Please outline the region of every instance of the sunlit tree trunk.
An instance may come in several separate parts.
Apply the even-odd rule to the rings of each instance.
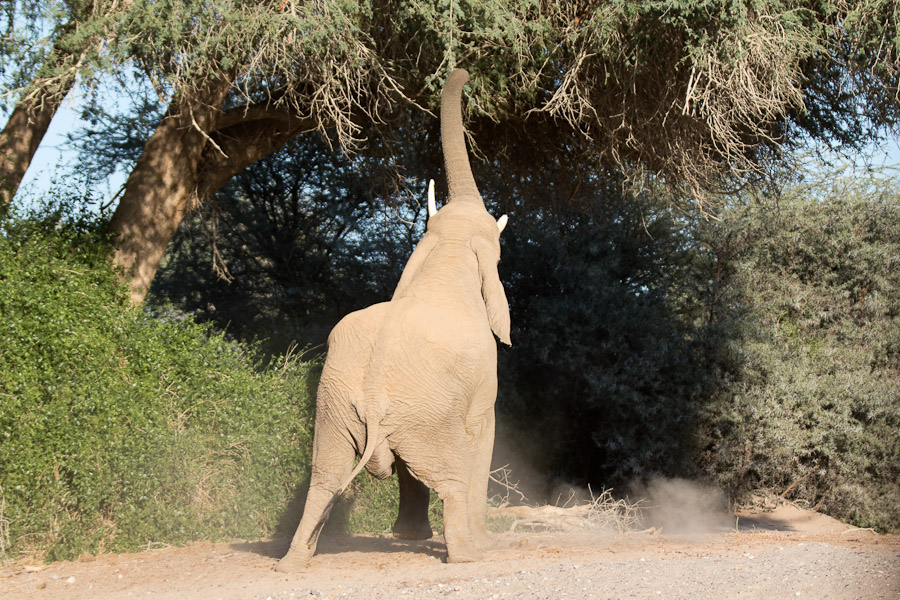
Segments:
[[[50,83],[36,78],[32,92],[25,95],[16,105],[0,135],[0,212],[4,211],[12,201],[55,114],[75,80],[75,72],[73,70],[59,76]],[[59,55],[54,52],[48,62],[59,60]]]
[[[178,95],[173,99],[166,114],[149,140],[126,182],[124,193],[110,221],[110,231],[114,234],[116,247],[114,257],[115,264],[123,269],[125,278],[130,284],[132,302],[142,303],[164,251],[181,221],[195,200],[199,166],[204,149],[209,142],[208,132],[213,130],[229,84],[219,81],[191,94]]]
[[[143,302],[167,246],[174,236],[181,221],[198,203],[211,195],[243,168],[281,148],[289,139],[308,126],[311,121],[294,118],[284,112],[263,107],[238,107],[223,113],[220,109],[229,87],[228,82],[218,82],[190,95],[179,95],[174,98],[165,116],[147,143],[142,154],[126,182],[125,191],[110,221],[110,229],[115,237],[114,263],[123,269],[125,279],[130,283],[132,303]]]

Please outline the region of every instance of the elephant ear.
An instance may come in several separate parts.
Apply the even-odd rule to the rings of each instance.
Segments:
[[[392,297],[394,299],[401,297],[414,279],[418,271],[436,245],[438,240],[437,234],[432,233],[426,233],[414,250],[403,271],[399,282]]]
[[[498,258],[488,242],[480,237],[472,240],[471,246],[476,255],[482,288],[482,294],[485,304],[488,319],[491,329],[501,342],[511,346],[510,333],[511,324],[508,301],[500,279],[497,267]]]

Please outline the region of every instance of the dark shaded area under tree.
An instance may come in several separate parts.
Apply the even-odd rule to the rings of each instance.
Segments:
[[[651,188],[637,195],[623,194],[619,180],[591,176],[577,160],[548,162],[539,175],[509,168],[500,160],[476,168],[476,177],[492,214],[510,213],[500,270],[511,305],[513,347],[501,350],[497,463],[511,462],[534,500],[547,499],[558,483],[618,488],[650,475],[687,476],[713,480],[739,500],[758,487],[787,495],[866,526],[896,527],[900,517],[887,500],[895,487],[900,449],[887,431],[900,424],[890,406],[900,380],[891,340],[898,339],[896,276],[889,248],[899,248],[896,185],[889,180],[824,177],[817,186],[783,178],[768,189],[749,188],[722,207],[719,222],[672,208],[671,198]],[[293,342],[319,352],[329,329],[346,313],[389,297],[424,223],[415,194],[425,193],[422,178],[405,197],[365,179],[361,161],[344,159],[308,137],[294,142],[276,159],[285,169],[263,163],[243,173],[217,200],[210,218],[195,216],[182,227],[154,284],[152,301],[162,297],[245,340],[262,339],[265,349],[278,355]],[[217,229],[216,250],[233,278],[229,284],[216,274],[209,231]],[[796,345],[818,347],[817,359],[797,364]],[[772,289],[808,290],[789,302]],[[847,357],[839,368],[828,363],[835,354]],[[859,333],[875,328],[884,334],[876,339]],[[823,321],[817,314],[841,315]]]

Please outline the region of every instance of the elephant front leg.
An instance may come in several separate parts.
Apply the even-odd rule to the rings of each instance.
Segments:
[[[412,476],[406,464],[401,458],[397,457],[395,461],[399,487],[399,513],[392,530],[393,536],[400,539],[417,540],[422,540],[431,538],[433,534],[428,515],[428,511],[430,496],[429,488]]]

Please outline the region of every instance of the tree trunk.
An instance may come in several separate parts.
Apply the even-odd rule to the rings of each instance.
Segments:
[[[0,214],[6,210],[12,201],[51,122],[63,100],[76,80],[76,61],[71,51],[61,49],[60,41],[75,30],[75,20],[61,26],[56,33],[53,47],[32,83],[31,89],[17,103],[0,135]]]
[[[249,107],[242,106],[233,108],[223,114],[219,121],[217,130],[211,137],[222,151],[207,149],[204,153],[198,181],[198,190],[200,199],[205,200],[224,185],[235,175],[248,166],[280,149],[291,139],[300,132],[314,128],[316,122],[311,118],[298,118],[284,109],[271,108],[264,105],[254,105]]]
[[[21,100],[16,105],[0,135],[0,212],[4,211],[10,204],[58,108],[74,81],[74,75],[67,78],[53,89],[41,89],[34,97]]]
[[[297,119],[282,111],[261,106],[237,107],[224,113],[219,109],[229,88],[229,83],[219,83],[193,95],[175,98],[165,116],[150,139],[126,183],[124,194],[110,221],[111,232],[116,236],[115,264],[123,269],[131,290],[131,301],[136,304],[143,302],[166,248],[188,212],[212,194],[243,168],[281,148],[289,139],[312,124],[312,119]]]
[[[131,298],[134,303],[142,303],[165,249],[196,197],[199,164],[209,139],[208,132],[213,130],[229,86],[227,82],[219,81],[188,95],[176,95],[166,114],[149,140],[125,184],[125,191],[111,219],[109,227],[116,239],[115,264],[124,270],[124,275],[131,287]]]

